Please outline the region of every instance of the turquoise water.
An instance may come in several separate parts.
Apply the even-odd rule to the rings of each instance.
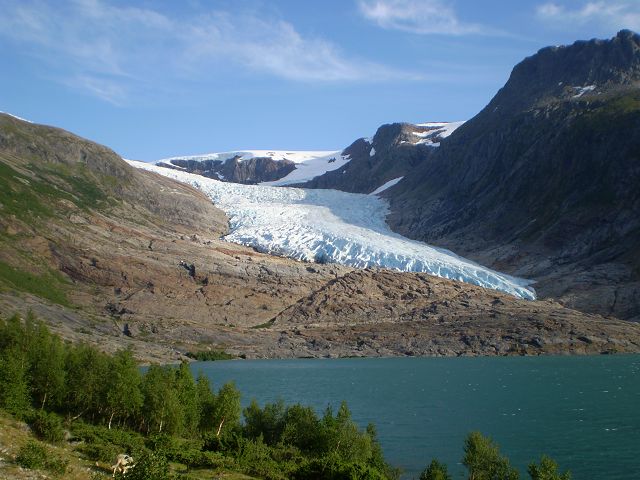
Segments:
[[[388,462],[405,470],[404,478],[416,478],[433,456],[447,463],[456,479],[464,478],[460,462],[464,438],[469,431],[478,430],[494,439],[515,466],[525,475],[527,464],[544,453],[557,460],[561,468],[571,470],[574,479],[640,479],[640,355],[629,356],[554,357],[416,358],[311,360],[273,360],[202,362],[192,364],[194,373],[202,370],[218,389],[224,382],[234,380],[243,394],[243,405],[247,404],[254,398],[261,404],[282,398],[287,403],[300,403],[314,406],[320,414],[329,403],[337,407],[342,400],[347,400],[355,421],[364,426],[370,422],[375,423]]]

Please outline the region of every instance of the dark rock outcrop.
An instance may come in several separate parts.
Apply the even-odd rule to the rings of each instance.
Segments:
[[[223,160],[209,160],[175,159],[165,162],[159,162],[158,165],[169,168],[176,168],[185,171],[224,181],[236,183],[251,184],[278,180],[285,177],[296,168],[293,161],[285,159],[277,160],[267,157],[256,157],[243,160],[239,155]]]
[[[389,221],[394,229],[411,237],[446,247],[501,270],[538,280],[537,289],[540,294],[557,298],[570,306],[598,313],[640,320],[640,122],[640,36],[623,30],[614,39],[577,42],[571,46],[545,48],[515,67],[508,82],[479,114],[460,128],[432,155],[419,164],[413,173],[386,193],[393,204]]]
[[[328,172],[298,186],[306,188],[312,188],[335,189],[355,193],[370,193],[389,181],[406,175],[427,159],[437,149],[426,144],[417,143],[422,139],[428,138],[428,142],[439,143],[440,139],[437,134],[440,130],[436,128],[426,127],[404,123],[394,123],[381,126],[371,141],[363,139],[358,139],[344,150],[343,154],[350,156],[351,161],[339,169]]]

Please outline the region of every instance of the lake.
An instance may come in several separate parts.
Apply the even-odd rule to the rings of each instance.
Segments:
[[[464,478],[461,460],[464,439],[468,432],[477,430],[493,438],[526,479],[526,465],[544,453],[555,459],[563,470],[570,469],[574,479],[640,479],[640,355],[625,356],[558,357],[409,358],[312,360],[242,360],[193,363],[192,370],[204,372],[218,389],[224,382],[234,380],[243,395],[243,407],[254,398],[262,405],[281,398],[287,403],[299,403],[314,406],[320,414],[330,404],[337,408],[342,400],[347,400],[355,421],[364,427],[370,422],[375,422],[386,459],[404,470],[403,478],[417,478],[420,472],[434,457],[447,463],[455,479]]]

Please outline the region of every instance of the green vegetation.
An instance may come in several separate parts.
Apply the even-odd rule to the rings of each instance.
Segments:
[[[21,174],[1,161],[2,157],[0,155],[0,202],[2,214],[8,216],[14,216],[21,220],[31,220],[35,218],[44,218],[53,216],[53,211],[46,202],[42,202],[40,196],[42,195],[49,197],[55,194],[59,195],[56,189],[44,183]]]
[[[471,432],[465,440],[464,453],[462,464],[467,468],[469,480],[519,480],[519,472],[511,466],[508,459],[500,454],[498,446],[490,439],[477,432]],[[571,480],[570,472],[558,473],[558,464],[548,457],[543,456],[539,465],[532,463],[528,466],[528,470],[531,480]],[[420,480],[452,480],[447,471],[447,466],[434,459],[431,463],[420,475]]]
[[[83,210],[95,209],[105,205],[113,204],[114,199],[109,196],[109,189],[113,189],[118,183],[115,177],[93,172],[85,165],[80,163],[72,166],[52,163],[47,164],[35,163],[29,164],[27,169],[35,175],[26,175],[11,166],[13,162],[4,154],[0,153],[0,211],[7,216],[14,216],[19,220],[31,224],[35,221],[60,215],[59,210],[53,207],[62,200],[70,201],[77,207]]]
[[[449,476],[447,465],[442,463],[435,459],[433,459],[431,463],[420,475],[419,480],[452,480],[451,474]]]
[[[272,319],[268,321],[261,324],[255,325],[250,328],[254,329],[265,329],[270,328],[274,325],[275,321],[275,319]]]
[[[200,361],[207,361],[228,360],[237,358],[233,355],[220,350],[202,350],[204,351],[188,352],[187,351],[186,356],[195,360]]]
[[[362,431],[353,420],[345,402],[335,411],[329,406],[321,416],[312,408],[298,404],[288,405],[281,401],[260,406],[255,400],[242,411],[239,392],[232,382],[215,391],[202,373],[194,378],[186,362],[176,366],[151,365],[143,374],[128,349],[109,356],[87,345],[72,345],[63,342],[31,315],[24,320],[16,315],[6,320],[0,319],[0,408],[27,422],[38,438],[51,444],[61,445],[68,434],[76,441],[76,450],[90,461],[111,465],[118,454],[127,453],[135,459],[135,465],[125,475],[116,472],[116,478],[147,480],[210,478],[212,472],[239,472],[268,480],[302,479],[357,480],[396,480],[400,473],[385,462],[374,424]],[[469,480],[518,480],[519,475],[493,441],[473,431],[466,439],[462,464],[467,468]],[[22,467],[45,470],[55,475],[64,475],[70,461],[60,456],[48,445],[28,438],[21,446],[15,461]],[[570,480],[570,473],[560,473],[554,461],[544,455],[538,464],[532,463],[527,470],[532,480]],[[452,480],[446,465],[434,459],[420,476],[420,480]]]
[[[266,479],[316,479],[381,480],[398,478],[398,472],[385,462],[373,424],[361,431],[352,419],[347,405],[343,403],[336,412],[329,408],[320,417],[312,408],[278,402],[261,407],[254,401],[242,412],[239,391],[231,382],[214,391],[204,375],[194,378],[186,362],[176,366],[151,366],[143,374],[128,349],[109,356],[87,345],[71,345],[63,342],[32,316],[23,320],[17,315],[0,322],[0,408],[29,423],[37,438],[56,444],[64,442],[65,428],[77,443],[76,450],[91,460],[111,466],[117,454],[126,453],[135,458],[135,465],[125,476],[116,473],[116,478],[139,479],[198,479],[205,472],[240,472]],[[66,461],[53,454],[46,445],[31,440],[22,445],[17,461],[26,468],[43,469],[60,476],[67,467]]]
[[[43,469],[55,474],[61,475],[66,472],[68,461],[52,453],[46,446],[39,442],[33,441],[29,441],[21,447],[16,458],[17,463],[24,468],[35,469]]]
[[[0,261],[0,283],[5,285],[13,290],[29,293],[48,300],[54,303],[66,306],[71,306],[62,287],[68,283],[59,272],[50,270],[38,275],[33,273],[23,271]]]

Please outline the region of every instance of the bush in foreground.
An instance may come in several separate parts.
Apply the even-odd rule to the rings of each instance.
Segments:
[[[36,441],[31,440],[24,444],[20,449],[16,458],[17,463],[24,468],[33,469],[42,469],[47,470],[52,473],[60,475],[65,473],[69,462],[50,451],[42,444]]]

